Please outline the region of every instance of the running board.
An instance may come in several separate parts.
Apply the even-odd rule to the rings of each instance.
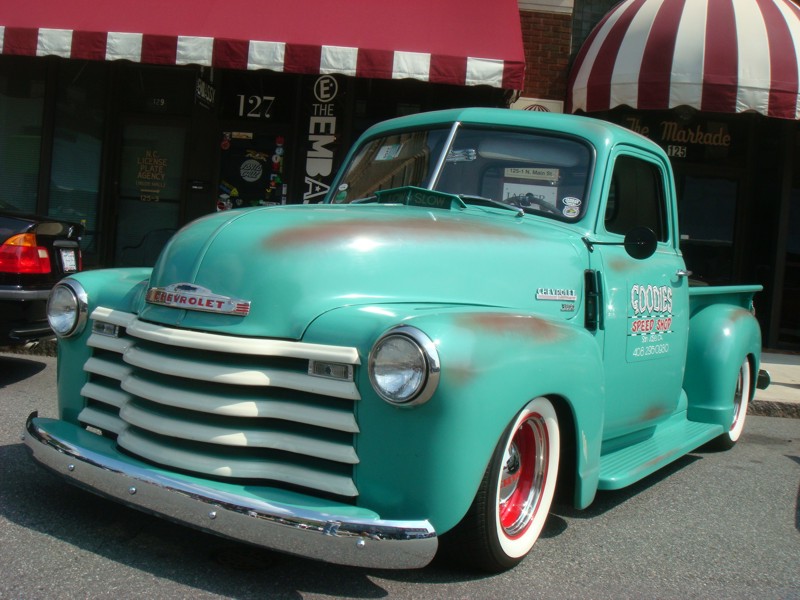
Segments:
[[[685,420],[685,413],[681,413],[656,427],[653,435],[645,440],[601,456],[598,489],[605,490],[621,489],[638,481],[723,433],[724,429],[719,425]]]

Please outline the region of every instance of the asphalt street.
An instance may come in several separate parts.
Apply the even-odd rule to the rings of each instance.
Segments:
[[[623,491],[600,493],[591,508],[581,512],[565,506],[556,507],[532,553],[518,568],[495,577],[465,573],[439,560],[416,572],[343,568],[269,552],[181,527],[118,505],[71,486],[32,464],[20,439],[25,418],[34,409],[44,416],[55,416],[55,359],[49,357],[0,355],[0,599],[9,598],[381,598],[723,598],[800,598],[800,419],[749,416],[743,437],[733,450],[720,453],[702,450],[683,458],[666,469]]]

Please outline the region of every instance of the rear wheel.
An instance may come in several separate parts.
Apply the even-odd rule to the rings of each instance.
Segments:
[[[472,505],[466,516],[452,532],[446,536],[450,554],[460,562],[489,572],[499,572],[515,566],[527,555],[541,532],[553,500],[559,461],[559,430],[556,412],[549,400],[537,397],[525,407],[508,427],[494,452]]]
[[[744,425],[751,396],[752,367],[748,357],[745,358],[739,370],[733,400],[734,409],[732,422],[728,431],[714,440],[714,445],[718,448],[724,450],[732,448],[738,440],[742,432]]]

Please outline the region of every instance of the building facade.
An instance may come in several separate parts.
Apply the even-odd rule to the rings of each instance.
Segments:
[[[369,124],[408,113],[462,106],[507,106],[513,92],[522,86],[525,65],[516,0],[501,0],[491,15],[476,19],[481,3],[474,0],[447,0],[431,6],[421,0],[410,0],[399,6],[365,0],[342,5],[305,1],[253,11],[253,4],[235,0],[223,4],[175,0],[175,15],[157,1],[86,3],[65,8],[55,0],[31,0],[0,5],[0,199],[22,210],[82,222],[87,228],[82,247],[86,267],[151,265],[168,238],[184,223],[210,212],[244,206],[321,201],[349,145]]]
[[[348,11],[314,14],[323,3],[301,2],[253,15],[245,2],[231,0],[221,15],[207,15],[202,23],[185,11],[171,25],[197,28],[194,38],[169,29],[170,17],[156,0],[138,1],[135,8],[112,1],[97,9],[92,26],[76,29],[70,14],[54,0],[32,0],[0,6],[0,199],[21,209],[85,223],[83,244],[87,267],[151,265],[163,245],[180,225],[214,211],[257,204],[319,202],[351,142],[373,122],[418,111],[462,106],[510,106],[528,110],[572,111],[611,120],[654,139],[671,155],[680,205],[682,248],[696,281],[709,284],[756,282],[765,286],[756,303],[767,347],[800,349],[800,133],[795,118],[751,110],[664,103],[638,105],[634,99],[575,105],[576,70],[604,25],[607,40],[634,33],[643,11],[624,26],[610,18],[621,7],[686,5],[684,0],[503,0],[487,14],[478,0],[415,1],[376,13],[382,2],[353,2]],[[595,61],[591,76],[625,62],[629,52],[620,42],[607,62]],[[796,48],[782,28],[769,41],[796,59]],[[265,41],[262,30],[272,33],[282,44]],[[784,11],[791,0],[768,0]],[[648,81],[646,67],[641,69],[640,80]],[[389,36],[384,23],[394,22]]]
[[[261,204],[321,201],[329,182],[350,143],[368,124],[404,113],[463,105],[504,106],[506,91],[488,86],[463,87],[414,81],[361,80],[336,74],[307,75],[208,69],[194,66],[163,66],[126,63],[9,56],[0,59],[0,198],[20,209],[85,223],[84,252],[87,267],[151,265],[162,246],[175,230],[188,221],[213,211]]]
[[[566,110],[610,120],[649,137],[663,147],[671,159],[676,178],[682,251],[697,284],[761,283],[765,289],[756,299],[756,308],[767,348],[800,349],[800,324],[797,295],[800,287],[800,134],[798,129],[800,80],[800,9],[794,0],[696,0],[629,0],[618,2],[594,0],[576,4],[574,27],[575,48],[566,93]]]
[[[663,147],[670,157],[676,178],[682,250],[695,285],[757,283],[764,286],[755,303],[766,347],[793,350],[800,349],[800,141],[798,102],[800,63],[800,11],[795,0],[755,0],[735,3],[728,0],[578,0],[554,3],[559,14],[545,17],[547,33],[530,35],[525,25],[535,22],[522,16],[528,70],[520,108],[543,107],[610,120],[647,136]],[[566,48],[569,58],[549,56],[549,48]]]

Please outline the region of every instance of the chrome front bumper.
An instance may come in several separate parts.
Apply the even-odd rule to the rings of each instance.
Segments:
[[[108,441],[62,421],[40,418],[34,412],[27,419],[25,442],[37,462],[76,485],[135,508],[199,529],[273,550],[344,565],[376,568],[399,569],[423,567],[431,561],[438,547],[436,532],[428,521],[390,521],[364,516],[347,516],[329,511],[313,510],[236,494],[201,485],[184,478],[170,475],[124,456],[114,457],[111,452],[99,447],[93,449],[75,440],[103,443]],[[343,512],[359,512],[356,508],[343,505]]]

